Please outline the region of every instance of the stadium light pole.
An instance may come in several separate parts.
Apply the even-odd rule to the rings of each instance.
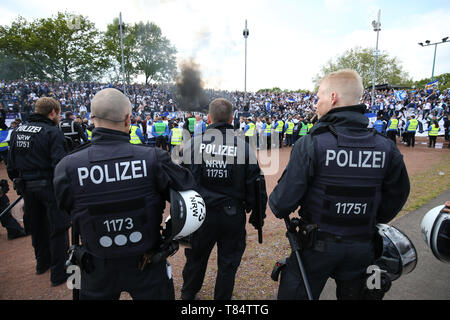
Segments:
[[[247,92],[246,88],[247,80],[247,39],[249,35],[249,31],[247,27],[247,20],[245,20],[245,29],[243,30],[243,34],[245,41],[245,71],[244,90],[244,106],[245,106],[247,98]]]
[[[419,43],[420,46],[425,47],[433,45],[435,46],[433,62],[433,66],[432,71],[431,81],[434,81],[434,77],[435,65],[436,57],[437,45],[443,43],[450,42],[450,41],[448,41],[449,37],[444,37],[441,42],[431,43],[430,43],[431,41],[430,40],[426,40],[425,43],[427,44]]]
[[[122,67],[122,71],[123,87],[123,91],[126,96],[125,74],[124,57],[123,34],[123,28],[122,15],[120,11],[119,18],[119,26],[120,34],[121,52],[121,56],[122,64],[121,62]]]
[[[372,90],[371,109],[373,107],[375,98],[375,86],[376,82],[377,62],[379,53],[378,49],[379,39],[379,32],[381,29],[381,25],[380,20],[381,10],[379,10],[378,13],[378,20],[376,21],[372,21],[372,25],[374,29],[377,33],[376,49],[374,52],[375,59],[374,68],[374,72]]]

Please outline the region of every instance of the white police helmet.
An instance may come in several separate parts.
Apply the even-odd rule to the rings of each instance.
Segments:
[[[403,275],[411,272],[415,269],[417,262],[417,253],[413,244],[407,236],[397,228],[384,224],[377,224],[378,234],[382,240],[382,248],[380,247],[378,258],[375,263],[381,269],[386,271],[389,278],[393,281]]]
[[[434,208],[427,212],[423,218],[421,224],[421,229],[424,240],[436,258],[444,262],[450,263],[450,214],[443,211],[444,205],[442,205]]]
[[[168,224],[168,220],[170,220],[171,234],[171,240],[178,240],[186,237],[190,235],[200,228],[206,216],[206,206],[204,201],[200,195],[195,191],[192,190],[179,192],[170,189],[171,208],[170,211],[170,217],[166,221],[166,225]]]

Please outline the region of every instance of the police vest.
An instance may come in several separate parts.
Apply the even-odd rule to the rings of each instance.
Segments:
[[[397,130],[398,126],[398,121],[399,123],[398,119],[391,119],[391,123],[388,129],[389,131],[393,130]]]
[[[7,140],[9,133],[9,131],[7,131],[0,129],[0,152],[3,152],[8,150],[8,142],[5,141]]]
[[[308,129],[307,125],[303,122],[301,122],[301,128],[299,132],[299,136],[303,136],[307,135],[308,131]]]
[[[155,128],[155,132],[159,135],[163,135],[166,131],[166,124],[162,122],[157,122],[154,124]]]
[[[72,139],[77,137],[78,136],[78,132],[75,131],[74,127],[75,121],[73,120],[64,120],[59,123],[59,127],[62,131],[66,137],[72,138]]]
[[[414,119],[412,119],[409,121],[409,125],[407,129],[408,132],[416,132],[418,124],[418,120]]]
[[[336,136],[328,131],[313,135],[315,150],[317,156],[313,181],[303,202],[305,215],[313,223],[319,226],[318,230],[340,236],[361,236],[373,234],[376,221],[376,216],[381,199],[382,186],[386,171],[391,159],[391,148],[386,138],[373,131],[352,136],[340,135]]]
[[[142,144],[141,139],[139,137],[136,133],[137,130],[139,129],[137,125],[131,125],[130,132],[130,143],[133,144]]]
[[[136,145],[124,142],[113,144],[92,144],[70,155],[67,162],[67,172],[74,198],[78,199],[71,213],[74,223],[78,226],[83,244],[89,253],[99,258],[108,259],[132,257],[139,256],[151,249],[156,248],[160,240],[160,227],[165,202],[158,191],[154,181],[154,165],[156,158],[154,149],[141,145]]]
[[[271,124],[266,124],[266,128],[264,130],[264,135],[266,136],[270,136],[271,134]]]
[[[173,128],[172,131],[171,141],[171,145],[180,145],[182,142],[183,137],[182,134],[182,129],[178,128]]]
[[[255,127],[256,127],[255,124],[250,122],[251,123],[248,123],[249,128],[248,129],[245,133],[245,136],[250,136],[250,137],[254,135]]]
[[[191,133],[194,133],[195,126],[196,120],[195,118],[189,118],[188,121],[188,128]]]
[[[278,124],[276,128],[276,131],[280,133],[283,131],[284,123],[282,120],[280,120],[277,122]]]
[[[286,134],[291,135],[293,134],[293,132],[295,124],[292,122],[288,122],[288,127],[286,131]]]
[[[218,141],[212,137],[207,137],[203,134],[201,143],[194,152],[201,155],[202,162],[200,168],[194,165],[194,172],[197,172],[200,177],[200,185],[206,187],[209,192],[217,193],[225,196],[230,200],[229,204],[234,206],[235,204],[242,205],[246,195],[244,179],[245,175],[245,158],[248,154],[250,150],[245,150],[247,144],[241,139],[233,135],[228,135],[223,132],[223,141]],[[211,205],[219,205],[219,203],[215,203]],[[237,199],[238,203],[235,202]]]
[[[440,127],[436,127],[434,124],[431,126],[431,130],[429,132],[429,136],[438,136],[439,128]]]

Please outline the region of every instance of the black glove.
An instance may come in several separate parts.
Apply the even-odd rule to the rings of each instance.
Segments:
[[[264,223],[264,219],[266,218],[266,214],[264,212],[262,219],[262,223],[260,226],[260,221],[258,216],[254,210],[253,210],[251,214],[250,215],[249,219],[249,223],[254,226],[255,229],[259,229],[263,227]]]

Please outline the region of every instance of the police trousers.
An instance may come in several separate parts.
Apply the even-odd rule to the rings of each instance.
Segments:
[[[31,227],[32,244],[34,249],[37,263],[37,269],[43,270],[50,265],[51,275],[51,282],[57,283],[67,278],[65,267],[65,263],[68,257],[69,240],[68,239],[69,217],[67,213],[58,211],[51,181],[47,180],[40,180],[36,181],[27,181],[24,194],[24,198],[25,208]]]
[[[137,267],[141,257],[136,257],[117,259],[102,259],[91,256],[91,262],[93,266],[93,270],[88,273],[82,270],[81,277],[80,300],[118,300],[122,292],[128,292],[134,300],[175,300],[174,288],[170,265],[166,265],[166,260],[156,264],[147,265],[142,271]]]
[[[302,260],[312,293],[313,299],[318,300],[327,281],[330,277],[334,279],[337,285],[336,294],[338,300],[353,300],[360,299],[367,275],[366,271],[368,266],[373,262],[374,256],[373,244],[371,241],[365,242],[350,242],[340,243],[332,241],[318,241],[318,245],[311,249],[304,250],[301,255]],[[287,260],[287,264],[281,273],[278,295],[278,300],[306,300],[308,299],[295,254],[293,253]]]
[[[214,300],[231,300],[234,287],[236,273],[241,261],[246,245],[246,229],[245,231],[246,217],[245,211],[242,207],[237,209],[222,207],[214,208],[207,208],[208,213],[203,224],[192,236],[191,249],[185,249],[186,263],[183,270],[183,283],[181,295],[183,300],[193,300],[202,287],[209,257],[215,244],[217,244],[217,260],[218,268],[214,294]]]

